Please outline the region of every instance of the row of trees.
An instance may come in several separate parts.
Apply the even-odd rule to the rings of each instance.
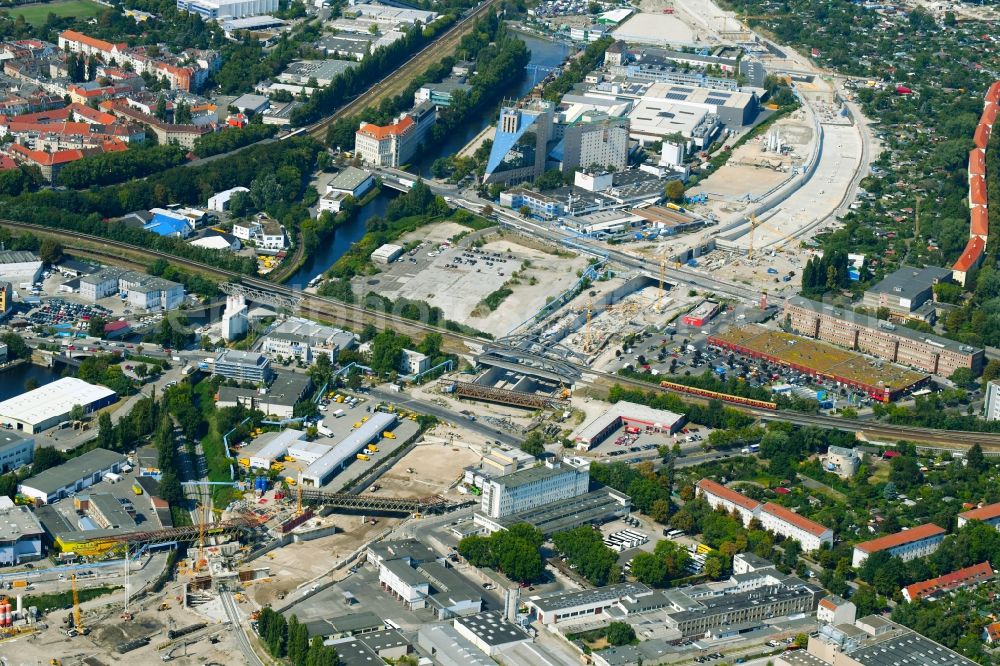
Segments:
[[[543,97],[549,101],[558,102],[573,86],[582,81],[587,74],[603,63],[605,50],[615,41],[610,37],[605,37],[587,46],[583,53],[564,68],[561,74],[554,80],[545,85],[543,89]]]
[[[242,128],[228,128],[223,131],[204,135],[196,139],[193,150],[194,154],[201,158],[229,152],[274,136],[279,128],[275,125],[266,125],[261,122],[252,122]]]
[[[670,514],[670,498],[673,481],[673,467],[671,458],[671,463],[663,467],[657,472],[652,469],[652,463],[647,463],[634,466],[621,462],[607,464],[591,463],[590,476],[593,481],[613,488],[629,495],[632,499],[632,505],[636,508],[659,522],[665,522]]]
[[[102,153],[82,158],[66,165],[59,171],[57,180],[59,184],[70,188],[79,189],[97,186],[105,186],[142,178],[182,164],[186,159],[184,150],[176,145],[165,145],[161,146],[138,144],[124,151]]]
[[[811,257],[807,262],[802,273],[802,293],[807,296],[820,296],[828,291],[849,288],[851,283],[847,253],[840,250],[835,250],[826,253],[822,256]]]
[[[341,660],[334,647],[324,645],[322,637],[316,636],[310,642],[306,625],[299,622],[297,616],[293,615],[286,620],[284,616],[265,606],[261,611],[257,621],[257,632],[270,654],[277,659],[286,659],[294,666],[339,666]]]

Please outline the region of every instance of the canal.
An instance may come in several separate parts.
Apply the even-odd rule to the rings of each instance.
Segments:
[[[455,154],[474,138],[486,127],[496,121],[502,99],[518,99],[529,92],[535,84],[546,76],[548,68],[559,67],[571,53],[571,46],[522,34],[521,38],[531,52],[531,60],[523,75],[505,89],[494,104],[485,107],[452,133],[446,141],[424,150],[410,167],[410,171],[425,177],[430,177],[430,167],[437,158]],[[384,215],[390,201],[397,193],[385,187],[381,193],[361,209],[352,221],[336,230],[327,244],[315,252],[286,283],[289,287],[304,288],[312,278],[328,269],[357,241],[364,236],[369,218]]]
[[[60,370],[26,363],[0,372],[0,401],[6,400],[25,392],[27,383],[32,380],[36,385],[41,386],[61,378]]]

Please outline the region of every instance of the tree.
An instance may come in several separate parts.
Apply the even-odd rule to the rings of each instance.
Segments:
[[[645,552],[639,552],[633,558],[631,564],[631,573],[639,582],[656,587],[664,585],[667,580],[667,574],[666,567],[663,561],[653,553]]]
[[[31,354],[31,349],[20,336],[13,332],[10,332],[0,335],[0,341],[7,346],[7,355],[9,360],[30,358]]]
[[[654,500],[649,510],[649,516],[655,521],[662,524],[665,524],[669,518],[670,512],[670,505],[669,501],[662,499]]]
[[[49,238],[46,238],[40,242],[38,253],[41,260],[46,263],[52,265],[58,264],[63,258],[63,246],[58,242]]]
[[[312,365],[307,372],[314,386],[319,389],[328,384],[332,378],[333,372],[333,365],[329,355],[324,353],[318,353]]]
[[[610,644],[616,646],[626,645],[632,643],[636,638],[635,632],[631,625],[625,622],[616,621],[610,623],[606,630],[605,636]]]
[[[96,315],[92,315],[88,323],[88,335],[92,337],[101,338],[104,336],[107,322],[103,317]]]
[[[32,463],[32,475],[36,475],[45,470],[63,463],[66,459],[65,455],[53,447],[40,447],[35,450]]]
[[[99,415],[98,422],[98,431],[97,446],[101,448],[112,449],[115,447],[115,437],[114,426],[108,412],[103,412]]]
[[[288,621],[288,631],[287,654],[290,661],[297,666],[305,663],[309,650],[309,639],[307,627],[303,624],[299,622],[296,615],[292,615]]]
[[[677,203],[684,201],[685,191],[684,183],[679,179],[673,179],[668,182],[665,187],[665,196],[671,201]]]
[[[161,95],[157,99],[154,112],[155,117],[162,121],[166,121],[167,117],[167,103],[165,98]]]
[[[72,421],[82,421],[85,417],[85,411],[82,405],[78,404],[74,404],[71,408],[69,412],[69,419]]]
[[[979,443],[975,443],[969,450],[966,457],[967,467],[977,473],[981,473],[986,471],[988,467],[988,464],[983,454],[983,450]]]
[[[949,377],[950,380],[955,383],[956,386],[963,388],[969,388],[975,384],[975,374],[969,367],[959,367]]]
[[[542,433],[538,430],[530,432],[521,446],[521,448],[524,452],[534,456],[537,458],[541,457],[545,454],[544,437]]]

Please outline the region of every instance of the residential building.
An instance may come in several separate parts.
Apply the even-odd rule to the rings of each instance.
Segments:
[[[993,503],[995,504],[984,505],[974,509],[959,513],[957,517],[957,526],[960,530],[967,522],[975,520],[980,521],[988,524],[996,528],[1000,529],[1000,503]]]
[[[958,589],[974,586],[994,578],[994,571],[988,561],[974,565],[928,580],[912,584],[903,588],[902,595],[907,602],[926,599],[932,599],[942,594],[946,594]]]
[[[426,371],[430,369],[432,359],[428,356],[414,350],[407,349],[403,349],[400,359],[399,367],[399,371],[408,375],[415,375]]]
[[[484,485],[481,502],[481,511],[490,518],[500,518],[561,500],[581,496],[589,491],[589,469],[586,465],[577,467],[564,462],[547,461],[536,466],[520,470],[507,475],[491,479]]]
[[[760,521],[764,529],[785,537],[797,540],[805,552],[811,552],[820,548],[823,543],[833,546],[833,530],[806,518],[780,505],[768,502],[762,507],[760,513]]]
[[[531,99],[501,108],[494,140],[483,178],[484,184],[499,183],[514,184],[537,179],[544,173],[548,154],[548,145],[553,136],[553,124],[554,108],[552,103],[538,99]]]
[[[0,250],[0,280],[16,285],[24,283],[34,284],[40,280],[42,272],[43,264],[37,253],[29,251],[8,251]]]
[[[335,363],[340,351],[354,346],[355,338],[353,334],[340,329],[320,324],[302,318],[289,318],[279,324],[263,337],[261,351],[265,354],[287,357],[293,357],[306,363],[312,363],[318,354],[326,354]]]
[[[100,448],[96,448],[66,462],[48,469],[21,482],[18,487],[19,492],[40,502],[46,504],[82,490],[101,481],[106,474],[119,472],[125,461],[124,455]]]
[[[344,201],[348,197],[358,200],[374,187],[375,181],[374,175],[356,167],[348,166],[341,170],[327,185],[326,191],[319,201],[319,211],[339,212]]]
[[[824,470],[836,474],[842,478],[849,479],[855,475],[860,467],[862,459],[862,455],[859,449],[849,449],[844,447],[834,446],[829,446],[825,455],[821,456],[821,460]]]
[[[917,331],[797,296],[786,299],[784,313],[790,329],[794,332],[879,357],[883,359],[946,377],[959,368],[968,368],[978,375],[984,363],[984,350],[938,336]]]
[[[583,426],[574,437],[577,449],[587,450],[597,445],[621,427],[647,432],[672,434],[681,429],[686,420],[684,415],[658,409],[627,401],[618,401],[602,414]]]
[[[970,238],[967,243],[961,254],[952,267],[952,276],[954,280],[964,287],[968,278],[971,273],[980,267],[986,254],[986,240],[981,236],[976,235]]]
[[[710,479],[701,479],[696,486],[696,493],[705,499],[712,508],[717,510],[721,508],[728,513],[735,511],[741,516],[744,526],[748,526],[752,520],[760,516],[762,504],[722,485]]]
[[[436,107],[428,102],[422,102],[400,116],[391,124],[382,127],[363,121],[355,134],[355,151],[364,162],[379,167],[399,167],[408,163],[416,152],[417,148],[424,144],[428,133],[436,121]]]
[[[30,434],[36,434],[68,420],[74,406],[80,406],[88,414],[98,410],[117,401],[117,393],[106,387],[89,383],[74,377],[64,377],[55,381],[9,399],[0,403],[0,423],[9,429]]]
[[[16,566],[28,562],[41,559],[43,554],[42,540],[44,531],[33,511],[25,506],[17,506],[6,496],[0,499],[0,567]]]
[[[232,230],[234,236],[243,241],[252,243],[257,249],[272,252],[277,252],[287,248],[288,243],[285,229],[282,225],[264,213],[258,213],[253,219],[234,222]]]
[[[865,291],[862,301],[863,306],[874,311],[884,308],[888,310],[890,317],[906,320],[913,319],[933,323],[935,317],[933,287],[940,281],[951,278],[952,270],[930,266],[919,269],[909,266],[902,267]]]
[[[992,380],[987,383],[985,400],[984,405],[984,416],[985,420],[990,421],[1000,420],[1000,380]]]
[[[570,124],[564,126],[556,125],[557,134],[561,132],[561,138],[552,151],[551,156],[560,162],[563,172],[570,172],[577,168],[589,169],[594,168],[603,169],[612,168],[617,171],[622,171],[628,166],[629,148],[629,122],[627,118],[609,116],[602,112],[592,112],[584,115]]]
[[[177,0],[177,9],[184,12],[196,13],[209,20],[238,18],[275,14],[279,9],[279,0]]]
[[[856,615],[857,609],[855,604],[836,595],[830,594],[819,601],[816,611],[817,621],[824,624],[853,624],[856,619]]]
[[[884,536],[855,545],[853,552],[852,567],[860,567],[870,555],[879,552],[886,552],[891,556],[900,558],[905,562],[916,558],[928,556],[937,550],[947,533],[944,529],[936,525],[928,523],[893,534]]]
[[[213,365],[213,374],[240,381],[247,381],[252,383],[261,384],[267,383],[273,375],[270,359],[263,355],[252,352],[232,350],[226,350],[219,353]]]
[[[10,430],[0,430],[0,473],[6,473],[17,469],[32,462],[35,443],[34,437],[26,436]]]
[[[228,210],[232,196],[238,192],[249,193],[249,188],[238,186],[218,192],[208,199],[207,204],[207,209],[211,211],[222,212]]]

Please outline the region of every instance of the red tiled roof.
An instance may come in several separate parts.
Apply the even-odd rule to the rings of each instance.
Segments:
[[[993,577],[993,571],[989,562],[987,561],[946,574],[933,579],[912,584],[904,588],[905,596],[911,601],[923,598],[937,592],[946,592],[969,585],[974,585],[989,579]]]
[[[952,267],[954,271],[967,272],[976,266],[981,260],[985,247],[985,241],[978,236],[971,237],[961,255]]]
[[[986,150],[990,136],[990,130],[989,126],[983,123],[978,124],[974,134],[974,142],[977,147]]]
[[[7,149],[17,153],[26,159],[43,166],[49,166],[68,163],[82,158],[93,152],[77,149],[56,151],[51,153],[43,151],[31,150],[18,144],[11,144]]]
[[[780,505],[769,502],[763,506],[763,511],[783,521],[791,524],[798,528],[817,536],[821,536],[830,530],[826,527],[814,521],[808,519]]]
[[[992,127],[995,123],[997,116],[999,107],[995,104],[986,104],[979,123]]]
[[[369,123],[362,123],[361,127],[357,130],[357,133],[365,134],[377,140],[381,140],[393,135],[399,135],[415,124],[413,120],[409,115],[405,115],[400,121],[386,126],[380,126]]]
[[[969,197],[971,205],[987,205],[987,190],[984,176],[974,175],[969,178]]]
[[[126,49],[127,43],[113,43],[98,39],[76,31],[69,30],[65,30],[58,36],[67,40],[81,43],[104,52],[110,52],[117,47],[119,51]]]
[[[996,104],[1000,103],[1000,81],[995,81],[989,88],[985,98],[987,103],[992,103]]]
[[[969,520],[977,520],[984,521],[1000,517],[1000,503],[995,503],[980,507],[958,514],[962,518]]]
[[[944,529],[934,524],[928,523],[908,530],[904,530],[894,534],[884,536],[855,545],[855,548],[869,554],[893,548],[905,544],[911,543],[946,533]]]
[[[981,149],[975,148],[970,151],[968,172],[970,175],[985,175],[985,152]]]
[[[985,630],[988,636],[989,641],[994,642],[1000,639],[1000,622],[995,622],[986,626]]]
[[[819,605],[832,611],[836,611],[838,607],[834,602],[827,598],[820,599]]]
[[[697,486],[703,491],[721,498],[742,507],[742,508],[753,511],[759,507],[761,503],[749,498],[710,479],[703,479],[698,482]]]
[[[970,213],[971,217],[970,230],[970,236],[981,236],[986,237],[988,234],[988,224],[989,220],[988,209],[982,206],[976,206],[971,209]]]

